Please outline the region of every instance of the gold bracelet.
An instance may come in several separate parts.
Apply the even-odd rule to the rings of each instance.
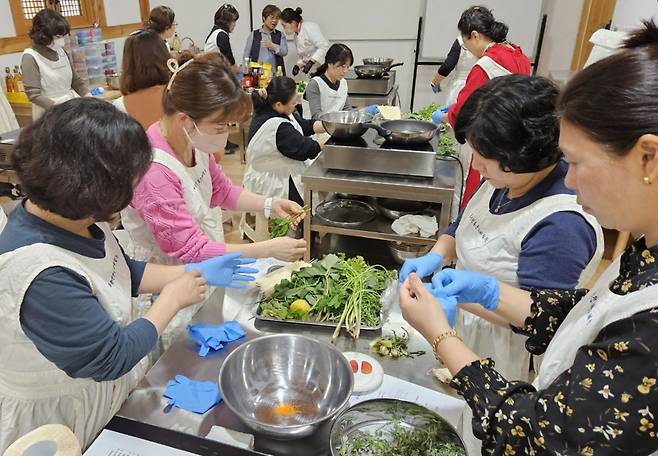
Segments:
[[[449,338],[458,338],[461,342],[461,338],[459,337],[454,329],[439,334],[432,343],[432,347],[435,358],[439,361],[438,350],[438,346],[445,340]]]

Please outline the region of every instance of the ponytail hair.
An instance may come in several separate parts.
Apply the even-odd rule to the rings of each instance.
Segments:
[[[258,112],[268,107],[272,107],[278,102],[286,104],[297,94],[297,87],[296,83],[292,78],[284,76],[279,76],[272,79],[266,89],[252,92],[252,99],[255,111]]]
[[[350,67],[354,62],[353,54],[350,48],[344,44],[340,43],[336,43],[331,45],[326,53],[324,62],[317,70],[313,77],[325,74],[329,64],[348,64]]]
[[[491,11],[487,8],[483,6],[472,6],[463,12],[458,23],[458,29],[463,36],[469,36],[474,30],[488,37],[494,42],[501,43],[507,41],[508,26],[502,22],[496,21]]]
[[[302,7],[298,7],[293,10],[292,8],[285,8],[281,13],[280,19],[284,22],[289,23],[295,21],[299,23],[303,22],[302,13]]]
[[[175,19],[175,14],[173,10],[166,6],[157,6],[151,10],[148,20],[146,24],[146,28],[154,31],[159,34],[164,32],[173,26]]]

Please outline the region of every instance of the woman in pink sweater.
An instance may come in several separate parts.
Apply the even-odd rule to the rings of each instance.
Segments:
[[[218,54],[204,54],[189,61],[176,70],[165,93],[163,118],[146,131],[153,148],[153,161],[147,173],[136,186],[131,204],[122,213],[122,222],[130,239],[125,243],[135,258],[171,263],[183,263],[198,262],[215,256],[237,251],[254,258],[273,257],[287,262],[301,258],[305,251],[305,241],[285,237],[249,244],[226,244],[223,238],[221,208],[252,212],[264,211],[266,216],[286,217],[304,211],[297,203],[285,199],[269,198],[252,193],[232,184],[213,159],[212,153],[222,151],[228,136],[227,123],[244,121],[252,114],[251,100],[243,91],[223,59]],[[165,348],[187,324],[197,309],[191,309],[188,315],[172,325],[170,337],[162,336]]]

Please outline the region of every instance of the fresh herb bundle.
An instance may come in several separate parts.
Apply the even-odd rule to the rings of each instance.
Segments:
[[[428,121],[428,122],[432,121],[432,114],[442,106],[437,103],[432,103],[419,111],[409,114],[408,117],[410,119]]]
[[[273,294],[260,303],[260,312],[262,316],[283,320],[310,320],[318,322],[332,322],[338,324],[333,338],[338,336],[343,325],[354,338],[359,338],[361,325],[376,326],[381,323],[381,296],[392,279],[394,280],[395,273],[380,266],[369,266],[361,256],[346,259],[343,254],[329,254],[311,265],[292,274],[290,280],[284,280],[275,286]],[[302,299],[310,306],[307,310],[299,301],[293,308],[293,303]]]
[[[394,330],[392,336],[377,338],[370,342],[370,346],[371,352],[381,356],[385,356],[396,359],[402,357],[414,358],[425,354],[425,352],[423,351],[408,352],[409,332],[404,328],[402,328],[405,334],[399,337]]]
[[[301,215],[309,210],[306,206],[303,208],[303,212],[297,213],[284,218],[279,218],[275,217],[268,219],[268,228],[269,238],[272,239],[286,236],[290,230],[293,224]]]

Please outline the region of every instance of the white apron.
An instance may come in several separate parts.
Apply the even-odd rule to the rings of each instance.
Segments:
[[[300,25],[300,30],[298,34],[295,34],[294,40],[297,51],[298,57],[297,65],[302,68],[307,61],[312,60],[316,62],[311,71],[316,71],[318,67],[324,63],[326,53],[330,45],[326,38],[324,37],[318,24],[313,22],[303,21]],[[306,76],[300,73],[300,77]]]
[[[15,115],[3,91],[0,88],[0,134],[15,130],[19,128]]]
[[[52,61],[44,57],[36,51],[30,48],[26,48],[23,52],[33,57],[38,65],[40,73],[41,93],[45,96],[53,100],[55,104],[59,104],[79,96],[71,87],[72,83],[73,70],[67,55],[63,49],[57,49],[58,57],[58,61]],[[45,109],[33,103],[32,106],[32,111],[33,121],[44,115]]]
[[[348,94],[348,82],[344,79],[340,79],[338,90],[333,90],[319,75],[311,79],[315,80],[318,85],[320,92],[320,99],[321,111],[322,113],[342,111],[347,102]],[[312,115],[308,101],[302,98],[302,105],[305,118],[311,118]],[[312,136],[317,141],[328,139],[330,135],[326,133],[321,133]]]
[[[1,206],[0,208],[0,234],[1,234],[7,222],[7,218]]]
[[[523,240],[536,224],[553,213],[567,211],[575,212],[583,216],[596,232],[597,242],[596,252],[580,276],[579,285],[587,283],[595,272],[603,253],[603,235],[601,227],[592,216],[585,213],[577,203],[575,195],[556,195],[545,197],[526,207],[510,213],[502,214],[490,214],[489,203],[495,188],[486,181],[475,194],[465,209],[455,236],[456,244],[457,268],[492,276],[504,283],[518,287],[518,262]],[[525,347],[527,337],[513,333],[510,329],[498,326],[468,312],[458,311],[456,330],[466,345],[482,358],[492,358],[496,363],[496,368],[505,378],[525,381],[529,380],[528,368],[531,356]]]
[[[194,167],[186,167],[178,160],[170,154],[154,147],[153,152],[153,162],[162,164],[176,174],[182,183],[186,207],[194,217],[202,231],[211,241],[220,242],[224,241],[221,209],[217,207],[210,207],[212,195],[212,184],[209,168],[210,155],[200,151],[195,151],[196,163]],[[128,255],[137,260],[161,264],[181,264],[178,260],[168,255],[161,250],[150,229],[136,210],[129,206],[121,212],[122,224],[125,230],[127,239],[123,243],[124,249]],[[176,338],[184,332],[187,326],[200,307],[214,299],[221,299],[221,293],[215,293],[213,288],[204,302],[180,310],[171,321],[161,336],[162,347],[165,351]],[[141,295],[137,300],[136,306],[140,314],[145,313],[156,296],[146,295]]]
[[[473,67],[477,62],[478,59],[469,51],[463,48],[463,39],[460,34],[457,39],[462,48],[461,47],[460,55],[451,80],[446,100],[449,105],[454,104],[457,100],[458,95],[465,85],[468,75]]]
[[[228,32],[221,29],[218,29],[213,32],[210,35],[207,39],[204,45],[204,52],[212,52],[221,53],[221,52],[217,45],[217,38],[220,33],[224,33],[228,35]]]
[[[289,177],[291,178],[299,194],[303,197],[304,191],[301,178],[308,166],[309,159],[305,162],[288,158],[279,151],[276,144],[276,133],[280,125],[286,122],[291,123],[299,133],[303,134],[302,128],[292,115],[287,119],[276,117],[267,120],[259,129],[249,142],[246,153],[247,157],[247,169],[244,176],[243,185],[247,190],[264,196],[289,199],[288,190]]]
[[[464,171],[463,179],[460,185],[455,185],[455,192],[453,196],[453,204],[451,212],[451,215],[454,220],[457,217],[461,203],[460,196],[465,189],[466,181],[472,160],[472,148],[467,142],[459,146],[459,159],[462,164],[462,168]],[[483,56],[474,64],[480,66],[486,73],[490,80],[495,78],[512,74],[509,70],[495,62],[494,60],[487,56]]]
[[[12,280],[0,281],[0,360],[0,452],[21,436],[44,424],[60,424],[68,426],[75,434],[82,447],[86,448],[94,437],[115,414],[129,394],[144,376],[150,359],[146,356],[129,372],[115,381],[96,382],[92,379],[73,379],[44,357],[22,330],[19,316],[24,295],[36,276],[45,269],[56,266],[65,267],[76,272],[86,279],[102,307],[109,317],[124,327],[134,319],[131,301],[131,284],[130,271],[119,246],[107,224],[99,224],[105,235],[105,257],[99,259],[89,258],[49,244],[34,244],[0,255],[0,277],[12,276]]]

